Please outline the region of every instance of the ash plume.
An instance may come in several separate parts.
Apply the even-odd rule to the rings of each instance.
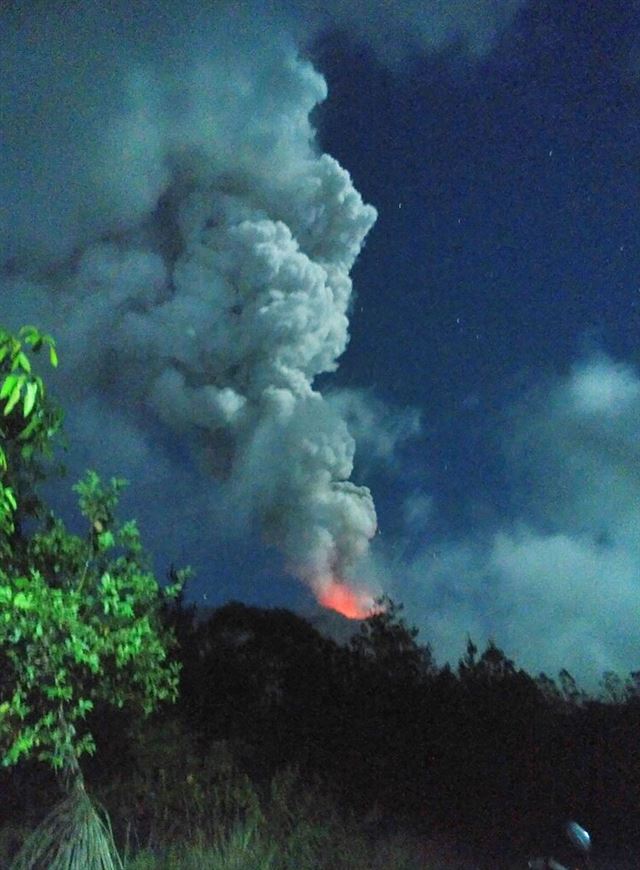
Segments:
[[[62,7],[54,4],[33,19],[13,18],[3,60],[8,133],[4,157],[4,187],[2,317],[15,323],[33,320],[58,338],[66,372],[65,395],[81,403],[96,395],[142,432],[161,421],[194,450],[200,469],[220,481],[226,502],[237,514],[258,523],[266,540],[281,549],[289,568],[318,591],[333,576],[347,579],[376,530],[376,515],[370,490],[351,481],[355,444],[342,417],[313,385],[318,374],[334,371],[347,343],[352,266],[377,215],[355,189],[347,172],[318,148],[308,114],[327,94],[324,80],[278,30],[265,33],[229,8],[201,21],[194,7],[188,29],[164,7],[134,6],[149,15],[141,37],[136,31],[136,16],[120,18],[89,3],[77,8],[78,17],[64,17]]]
[[[335,582],[350,578],[376,530],[376,515],[370,491],[351,480],[355,446],[344,401],[327,401],[316,385],[316,376],[334,371],[347,345],[352,268],[377,213],[363,202],[345,169],[319,149],[310,115],[328,92],[323,78],[301,54],[327,29],[341,29],[369,42],[380,63],[394,62],[408,52],[437,50],[458,42],[478,55],[514,16],[521,3],[511,0],[498,16],[489,0],[454,3],[448,12],[407,2],[392,28],[388,15],[365,3],[363,15],[345,14],[341,4],[220,2],[54,0],[29,5],[16,1],[2,7],[0,116],[3,120],[0,184],[0,319],[12,328],[31,321],[57,336],[64,365],[54,378],[80,442],[76,455],[113,460],[119,474],[132,468],[161,490],[160,475],[193,501],[193,477],[180,472],[174,447],[196,458],[200,476],[210,480],[214,496],[199,495],[198,543],[208,536],[208,518],[217,503],[225,525],[254,529],[283,553],[287,565],[325,601],[344,595]],[[172,449],[160,454],[161,427],[173,434]],[[174,506],[164,486],[157,513]],[[359,402],[358,420],[374,419]],[[368,598],[355,593],[356,607]]]

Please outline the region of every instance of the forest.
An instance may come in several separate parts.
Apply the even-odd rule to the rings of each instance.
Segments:
[[[61,428],[61,416],[31,368],[30,353],[49,347],[52,366],[57,363],[54,340],[30,328],[19,337],[2,333],[0,398],[3,402],[0,507],[0,711],[1,787],[0,862],[16,867],[105,867],[365,868],[524,867],[567,819],[577,819],[593,836],[595,866],[638,866],[640,791],[640,673],[603,675],[598,695],[585,693],[566,669],[552,675],[526,673],[491,641],[483,651],[468,637],[465,656],[454,666],[437,664],[437,654],[404,619],[402,605],[388,598],[341,644],[289,610],[259,608],[236,602],[205,611],[189,603],[189,573],[170,565],[163,585],[151,577],[135,524],[117,520],[117,502],[122,480],[105,485],[91,471],[75,488],[88,530],[84,538],[70,534],[38,497],[39,483],[52,472],[45,449]],[[83,841],[51,858],[63,839]],[[87,843],[97,844],[94,864]]]
[[[636,746],[640,725],[640,696],[635,685],[607,674],[600,699],[585,695],[565,671],[556,682],[547,677],[531,678],[491,644],[480,655],[471,641],[457,669],[434,667],[429,649],[420,645],[393,606],[366,621],[347,647],[321,636],[307,621],[286,610],[265,610],[231,602],[198,621],[195,608],[178,603],[165,613],[179,640],[178,658],[182,665],[179,701],[143,721],[97,709],[87,720],[99,748],[86,764],[86,777],[109,811],[118,838],[155,851],[183,836],[212,838],[246,817],[273,787],[291,790],[278,825],[302,825],[305,811],[314,817],[327,806],[376,838],[409,834],[416,840],[465,844],[464,855],[479,855],[492,866],[533,853],[566,817],[582,819],[595,840],[617,854],[637,854],[639,842],[640,763]],[[35,824],[56,796],[55,778],[31,765],[2,779],[13,822]]]

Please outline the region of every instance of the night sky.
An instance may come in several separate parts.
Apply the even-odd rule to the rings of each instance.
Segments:
[[[12,328],[31,321],[58,337],[62,365],[50,381],[67,412],[69,487],[86,467],[130,480],[122,515],[137,517],[160,578],[171,562],[195,567],[189,598],[214,605],[231,599],[313,613],[332,575],[368,595],[385,592],[401,603],[440,663],[462,654],[468,632],[481,645],[490,637],[532,674],[566,667],[589,688],[609,669],[623,674],[640,667],[640,226],[637,219],[640,169],[640,8],[635,2],[459,2],[440,17],[428,5],[364,3],[348,15],[337,4],[243,4],[112,4],[109,15],[87,2],[71,17],[60,4],[11,3],[2,14],[2,264],[0,320]],[[65,517],[72,517],[73,498],[54,488],[51,497]]]

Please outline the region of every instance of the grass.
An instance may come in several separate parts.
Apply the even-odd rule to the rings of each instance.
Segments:
[[[295,870],[411,870],[470,870],[476,866],[441,844],[429,843],[411,835],[401,833],[379,838],[345,824],[337,824],[313,826],[301,822],[287,835],[276,836],[266,826],[247,821],[237,824],[213,843],[208,843],[203,836],[199,842],[177,842],[157,850],[143,849],[124,857],[123,870]],[[6,866],[5,857],[0,849],[0,866]],[[36,866],[42,869],[55,866],[44,863]],[[75,866],[68,863],[65,868]]]
[[[329,842],[325,831],[307,830],[303,836],[300,832],[284,841],[275,841],[250,823],[244,823],[235,827],[225,839],[212,846],[172,846],[161,856],[156,856],[149,851],[140,852],[125,865],[127,870],[295,870],[381,870],[392,867],[396,870],[425,870],[426,866],[413,848],[399,842],[387,843],[382,848],[379,843],[367,842],[365,837],[348,839],[340,837]],[[438,870],[437,865],[433,865],[433,870]]]
[[[364,821],[343,809],[340,801],[318,783],[309,783],[292,768],[284,768],[260,789],[235,767],[221,746],[211,763],[189,764],[184,756],[175,772],[165,763],[153,780],[124,782],[114,790],[103,792],[99,797],[111,813],[122,860],[118,856],[107,815],[98,813],[82,788],[75,789],[26,839],[17,858],[12,856],[15,840],[24,841],[24,830],[8,827],[0,833],[0,866],[18,870],[172,870],[385,870],[461,870],[475,866],[447,848],[402,831],[382,835],[380,818],[375,814]],[[146,813],[142,818],[136,815],[135,802],[141,793],[146,797]]]
[[[20,850],[11,863],[11,870],[78,870],[123,870],[123,866],[116,849],[108,819],[101,816],[89,798],[81,781],[77,781],[67,797],[56,806],[36,829],[27,836]]]
[[[120,862],[109,847],[109,830],[85,796],[78,795],[61,803],[26,840],[18,857],[10,864],[11,870],[94,870],[225,870],[365,870],[440,870],[444,865],[424,862],[417,842],[401,835],[379,839],[359,829],[352,820],[341,820],[321,805],[314,806],[309,791],[307,807],[302,799],[298,813],[293,812],[289,803],[272,801],[267,813],[234,824],[212,840],[203,834],[190,841],[179,841],[154,849],[138,849]],[[5,838],[7,843],[20,831],[7,828]],[[8,856],[0,852],[0,866],[8,866]]]

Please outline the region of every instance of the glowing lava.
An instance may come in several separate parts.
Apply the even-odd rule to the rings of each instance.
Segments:
[[[353,589],[344,582],[333,578],[318,585],[316,595],[319,603],[326,608],[331,609],[350,619],[365,619],[370,616],[374,608],[374,599],[367,593]]]

